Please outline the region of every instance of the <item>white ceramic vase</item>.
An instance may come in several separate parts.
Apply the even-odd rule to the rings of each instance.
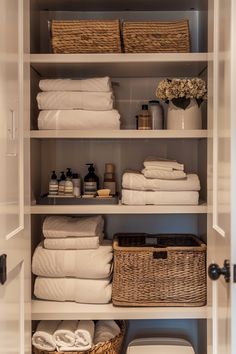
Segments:
[[[167,129],[177,130],[186,129],[184,130],[189,130],[202,129],[202,120],[201,107],[199,107],[195,99],[191,99],[189,106],[185,109],[176,106],[170,101],[168,106],[167,117]]]

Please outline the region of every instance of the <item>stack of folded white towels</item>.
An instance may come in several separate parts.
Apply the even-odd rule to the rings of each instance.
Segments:
[[[66,321],[40,321],[32,338],[32,342],[33,346],[40,350],[49,351],[53,351],[57,350],[59,352],[70,351],[86,351],[99,344],[110,340],[120,334],[120,329],[116,322],[112,320],[103,320],[99,321],[95,324],[92,320],[85,320],[77,321],[70,320]]]
[[[120,116],[117,110],[113,109],[114,101],[110,78],[108,77],[103,77],[99,78],[94,78],[77,80],[67,79],[44,79],[39,81],[39,86],[42,91],[38,93],[37,97],[38,107],[41,110],[38,117],[38,128],[41,130],[71,130],[75,129],[82,130],[115,130],[120,129]]]
[[[184,165],[172,160],[168,160],[152,157],[147,157],[144,162],[144,169],[140,172],[124,172],[122,179],[122,203],[129,205],[197,205],[199,201],[200,180],[196,174],[186,174],[184,171]]]
[[[85,217],[49,216],[44,220],[43,227],[43,233],[45,240],[37,246],[33,256],[32,265],[32,272],[37,275],[34,287],[34,293],[37,298],[41,299],[57,301],[73,301],[81,303],[100,304],[110,303],[111,299],[111,279],[113,255],[112,244],[110,240],[103,240],[104,219],[100,216]]]

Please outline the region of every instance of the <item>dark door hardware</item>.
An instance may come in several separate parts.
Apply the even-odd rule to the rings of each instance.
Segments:
[[[209,265],[208,272],[208,276],[213,280],[218,280],[221,275],[223,275],[226,282],[229,282],[230,280],[230,262],[227,260],[225,260],[222,268],[219,267],[219,265],[214,263]]]
[[[7,256],[6,254],[2,254],[0,257],[0,284],[2,284],[2,285],[6,282],[7,278]]]

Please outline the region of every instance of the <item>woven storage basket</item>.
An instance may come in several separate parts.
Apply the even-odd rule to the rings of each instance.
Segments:
[[[63,53],[67,54],[74,53],[114,53],[121,52],[120,27],[119,20],[82,20],[66,21],[52,20],[51,26],[52,42],[52,49],[54,53]]]
[[[123,321],[117,321],[118,325],[120,326],[121,330],[120,334],[112,339],[103,343],[95,345],[94,347],[89,350],[81,352],[82,351],[76,352],[61,352],[59,353],[62,354],[113,354],[119,354],[121,353],[122,345],[126,328],[125,322]],[[59,352],[55,351],[51,352],[40,350],[36,349],[38,348],[33,347],[34,353],[35,354],[49,354],[47,353],[54,354],[58,354]]]
[[[206,302],[206,245],[196,237],[192,235],[168,235],[124,234],[116,234],[113,241],[114,255],[114,273],[113,278],[112,301],[114,305],[123,306],[203,306]]]
[[[189,25],[188,20],[179,20],[181,21],[167,22],[159,22],[155,21],[145,22],[124,22],[123,27],[123,31],[124,51],[128,53],[138,53],[142,52],[146,53],[175,52],[179,52],[183,53],[186,52],[190,52],[191,48],[190,41]]]

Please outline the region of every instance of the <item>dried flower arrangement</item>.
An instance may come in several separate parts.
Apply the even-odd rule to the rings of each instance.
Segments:
[[[173,79],[165,79],[160,82],[157,88],[156,93],[156,97],[168,103],[171,101],[176,106],[185,109],[189,106],[191,99],[196,99],[199,107],[203,101],[207,99],[207,90],[205,81],[199,78],[185,78],[183,79],[175,78]]]

